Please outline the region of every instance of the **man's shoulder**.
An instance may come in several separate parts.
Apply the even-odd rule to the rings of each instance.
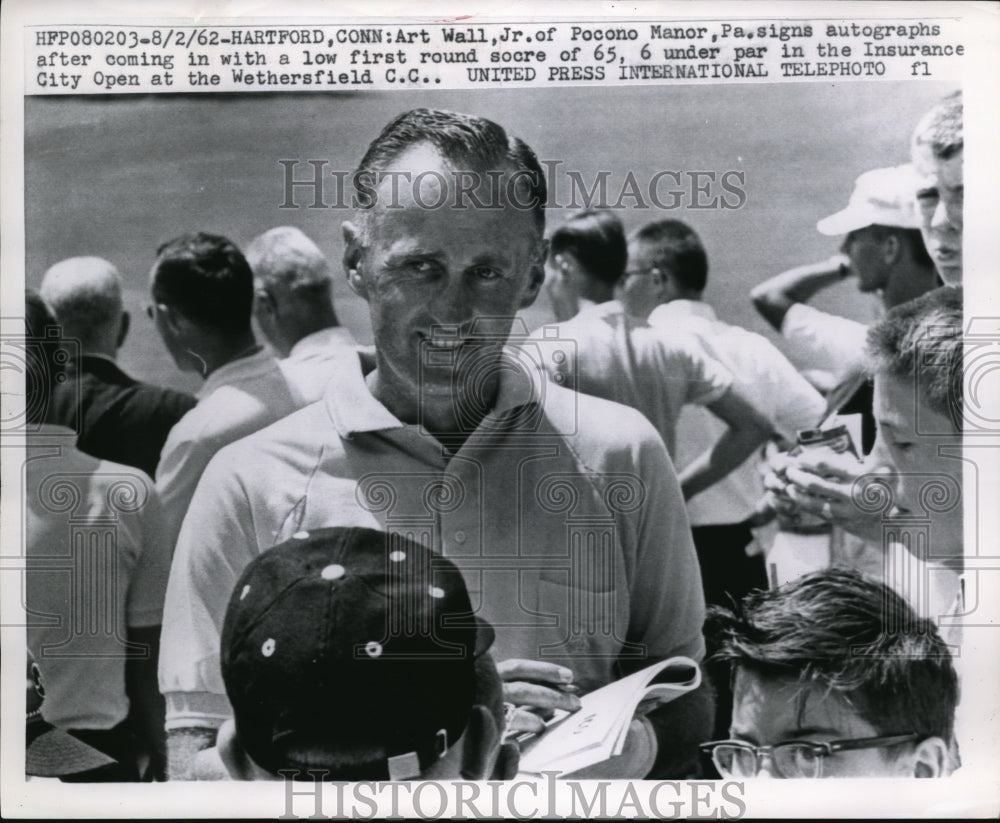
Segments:
[[[598,460],[614,455],[635,454],[642,448],[651,444],[665,448],[656,429],[642,413],[632,407],[548,383],[544,405],[546,416],[554,429],[565,438],[581,457],[587,456]]]
[[[225,465],[227,469],[250,478],[257,478],[262,482],[268,482],[267,471],[268,460],[291,464],[303,459],[310,460],[321,452],[330,453],[343,449],[343,442],[330,419],[323,399],[309,404],[225,446],[218,452],[213,461],[217,466]]]

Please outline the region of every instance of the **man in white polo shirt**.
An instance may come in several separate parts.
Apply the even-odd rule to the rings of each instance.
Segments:
[[[196,372],[206,381],[197,393],[198,403],[170,430],[156,470],[157,489],[162,504],[168,545],[173,546],[198,482],[208,462],[220,448],[287,415],[303,404],[290,390],[276,359],[257,344],[250,324],[254,276],[239,249],[224,237],[205,233],[183,235],[161,246],[150,275],[152,302],[147,311],[179,369]]]
[[[843,238],[840,253],[822,262],[797,267],[762,282],[750,294],[759,313],[788,341],[789,358],[822,392],[832,391],[847,378],[863,371],[866,324],[810,307],[807,300],[851,275],[856,276],[858,289],[864,293],[878,293],[886,310],[938,287],[937,273],[919,232],[920,222],[913,205],[918,180],[912,165],[874,169],[859,176],[847,207],[817,223],[817,229],[824,235]]]
[[[270,229],[252,240],[246,250],[247,260],[254,273],[254,315],[262,332],[278,356],[289,383],[303,405],[319,399],[331,377],[341,369],[358,367],[358,346],[350,332],[340,324],[332,300],[332,282],[329,263],[315,243],[298,228],[285,226]]]
[[[564,346],[558,338],[508,346],[515,312],[533,303],[544,279],[544,176],[532,150],[489,120],[450,112],[419,109],[397,116],[370,145],[354,181],[367,195],[355,223],[345,223],[345,267],[351,287],[369,302],[379,367],[366,378],[354,374],[316,403],[220,453],[206,471],[183,527],[168,588],[159,684],[167,699],[172,773],[181,775],[196,750],[209,745],[229,711],[219,668],[219,638],[228,599],[239,574],[262,550],[324,526],[361,526],[403,535],[449,557],[463,572],[475,611],[496,626],[495,658],[515,713],[515,728],[540,730],[543,720],[527,709],[580,708],[576,690],[589,691],[654,661],[679,654],[702,658],[704,606],[698,570],[679,486],[662,440],[646,419],[632,409],[566,390],[545,380],[538,362],[540,346]],[[670,744],[659,747],[657,763],[634,764],[634,778],[656,773],[689,774],[710,723],[711,695],[702,689],[649,715],[652,725],[633,730],[657,751],[650,729]]]

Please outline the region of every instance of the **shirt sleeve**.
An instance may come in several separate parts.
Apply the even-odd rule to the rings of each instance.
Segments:
[[[734,381],[733,375],[721,362],[710,356],[694,343],[685,341],[682,345],[678,339],[677,355],[683,361],[684,369],[687,375],[685,404],[708,405],[722,397],[729,389]]]
[[[828,390],[839,384],[847,375],[863,367],[867,328],[863,323],[824,312],[806,304],[796,303],[786,313],[782,323],[781,334],[786,341],[788,358],[810,383],[824,391]]]
[[[170,568],[172,548],[165,538],[160,503],[151,479],[143,475],[150,494],[138,516],[142,544],[128,591],[126,614],[127,625],[131,627],[157,626],[161,624],[164,600]]]
[[[768,415],[775,431],[793,443],[798,430],[812,428],[819,424],[826,409],[826,403],[821,395],[795,368],[776,347],[761,338],[762,349],[760,361],[766,364],[772,413]]]
[[[178,538],[166,594],[159,668],[160,689],[167,701],[167,729],[189,726],[214,727],[231,714],[221,676],[219,650],[222,626],[231,593],[240,574],[257,552],[249,500],[230,456],[235,451],[227,449],[219,453],[205,471],[193,497]]]
[[[642,437],[636,468],[647,494],[637,513],[634,561],[631,584],[629,640],[644,644],[649,653],[645,664],[681,654],[700,662],[705,651],[702,629],[705,613],[701,576],[683,497],[674,467],[661,440],[651,431],[652,436]]]

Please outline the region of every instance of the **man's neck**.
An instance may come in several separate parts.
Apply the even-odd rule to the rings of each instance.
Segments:
[[[887,286],[882,293],[882,300],[884,307],[888,310],[914,299],[938,287],[938,276],[936,270],[933,266],[922,266],[911,261],[907,261],[900,264],[891,275]]]
[[[199,366],[198,370],[205,379],[220,368],[230,363],[252,354],[256,349],[256,340],[251,330],[246,333],[232,338],[217,338],[204,341],[202,346],[197,350],[188,348],[188,353],[197,361]]]

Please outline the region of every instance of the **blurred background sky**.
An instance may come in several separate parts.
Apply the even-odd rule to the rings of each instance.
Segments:
[[[909,136],[920,115],[953,87],[942,83],[853,82],[405,92],[77,97],[29,97],[25,99],[26,284],[37,287],[46,268],[69,255],[98,255],[116,263],[126,282],[126,306],[133,316],[132,331],[119,357],[124,368],[136,377],[179,388],[196,389],[200,381],[177,371],[142,310],[148,301],[148,273],[157,245],[183,232],[202,230],[224,234],[241,246],[263,230],[278,225],[298,225],[329,255],[336,275],[335,298],[340,319],[363,343],[372,341],[366,305],[349,290],[341,272],[341,223],[350,213],[339,209],[309,209],[311,193],[298,189],[299,209],[282,209],[285,173],[278,160],[299,160],[298,179],[312,175],[306,160],[328,160],[327,170],[353,171],[371,138],[397,113],[416,106],[448,108],[490,117],[530,144],[541,160],[556,161],[562,202],[569,201],[568,171],[577,171],[590,186],[600,170],[610,171],[608,190],[615,199],[630,170],[643,187],[659,171],[744,171],[747,202],[738,210],[635,208],[628,197],[619,213],[628,230],[662,216],[683,220],[699,231],[710,256],[710,277],[706,297],[724,319],[770,334],[749,303],[749,288],[777,272],[834,254],[839,242],[816,232],[815,221],[845,207],[857,175],[872,168],[907,162]],[[867,322],[874,316],[877,300],[860,295],[850,280],[814,300],[817,306]],[[550,319],[544,295],[525,315],[530,328]],[[552,209],[547,216],[550,229],[568,217],[572,210]],[[333,179],[328,179],[326,202],[335,201]]]

